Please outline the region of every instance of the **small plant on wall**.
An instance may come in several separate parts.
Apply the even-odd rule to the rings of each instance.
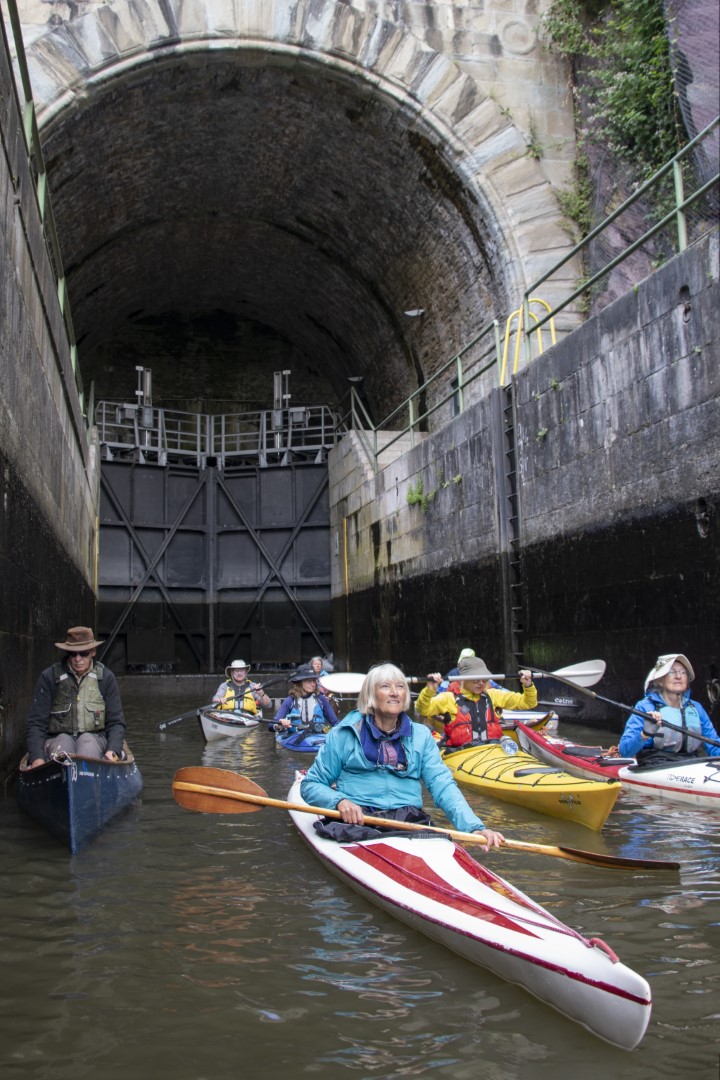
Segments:
[[[425,495],[422,477],[418,477],[416,483],[408,485],[407,496],[407,502],[409,506],[420,505],[424,514],[427,510],[428,496]]]

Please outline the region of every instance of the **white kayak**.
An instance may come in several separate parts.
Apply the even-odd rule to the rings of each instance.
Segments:
[[[638,766],[634,759],[612,758],[599,746],[591,747],[520,724],[517,728],[517,734],[521,747],[543,762],[587,779],[619,779],[626,790],[653,795],[669,801],[681,802],[686,805],[720,810],[720,757],[683,758],[678,756],[677,760],[653,766]]]
[[[641,792],[692,806],[720,810],[720,760],[716,758],[703,758],[653,767],[642,767],[624,764],[617,772],[617,778],[633,792]]]
[[[608,946],[596,938],[588,940],[562,923],[530,898],[478,862],[452,840],[435,834],[400,835],[390,834],[378,839],[344,844],[318,836],[313,827],[317,816],[292,809],[289,814],[301,835],[326,867],[359,893],[406,924],[446,946],[468,960],[521,987],[607,1042],[631,1050],[641,1042],[651,1016],[651,995],[647,980],[621,963]],[[300,792],[301,773],[288,794],[288,802],[303,804]]]
[[[252,728],[258,726],[260,720],[251,714],[240,711],[234,711],[211,709],[200,709],[197,714],[203,736],[208,742],[227,737],[235,738]]]

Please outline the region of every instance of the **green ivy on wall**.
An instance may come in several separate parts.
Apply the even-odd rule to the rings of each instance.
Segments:
[[[587,231],[590,221],[592,190],[586,153],[590,145],[602,145],[631,167],[638,184],[649,178],[687,142],[677,105],[663,4],[662,0],[554,0],[544,18],[544,27],[551,49],[571,62],[578,134],[578,154],[575,170],[575,189],[564,196],[563,211]]]

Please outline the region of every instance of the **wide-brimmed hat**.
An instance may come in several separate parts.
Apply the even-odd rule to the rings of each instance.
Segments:
[[[646,677],[644,686],[647,691],[651,683],[662,678],[669,673],[675,662],[678,661],[687,669],[689,683],[694,680],[694,671],[689,661],[685,655],[681,654],[663,654],[658,657],[655,664]]]
[[[225,672],[228,678],[233,670],[243,669],[248,670],[249,666],[244,660],[240,659],[235,659],[226,667]]]
[[[458,659],[458,664],[464,659],[470,658],[474,658],[476,655],[474,650],[470,648],[465,648],[461,650]]]
[[[97,647],[105,642],[95,640],[93,630],[88,627],[79,626],[71,627],[67,632],[66,641],[61,643],[55,642],[56,647],[64,651],[71,652],[78,652],[88,650]]]
[[[461,659],[458,665],[458,679],[463,680],[492,679],[492,674],[481,658],[472,656]]]
[[[288,681],[291,683],[301,682],[307,680],[318,681],[318,675],[313,669],[310,664],[303,664],[289,677]]]

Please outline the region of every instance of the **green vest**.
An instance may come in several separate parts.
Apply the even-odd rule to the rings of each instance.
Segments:
[[[61,662],[52,666],[56,685],[55,692],[51,706],[48,732],[52,735],[63,733],[73,734],[85,732],[96,732],[104,729],[106,708],[104,699],[100,691],[99,682],[104,673],[104,666],[100,663],[94,663],[92,667],[79,683],[67,670]]]

